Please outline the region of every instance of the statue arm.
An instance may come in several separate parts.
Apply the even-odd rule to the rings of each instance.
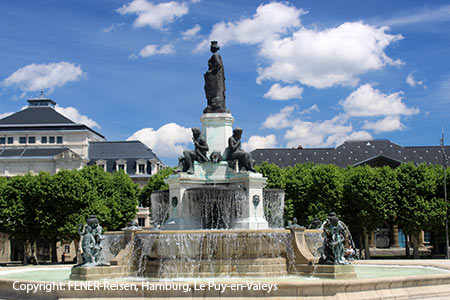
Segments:
[[[205,140],[204,139],[200,139],[198,140],[194,140],[194,147],[197,149],[204,151],[208,151],[209,149],[209,148]]]
[[[240,141],[236,141],[233,137],[230,137],[228,141],[228,145],[229,145],[230,152],[233,152],[237,150],[240,145]]]

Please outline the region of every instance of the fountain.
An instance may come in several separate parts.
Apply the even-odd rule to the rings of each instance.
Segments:
[[[83,243],[83,263],[71,268],[70,281],[56,283],[50,295],[45,289],[30,294],[25,288],[44,287],[49,285],[41,282],[26,283],[23,290],[13,288],[18,281],[0,279],[0,297],[12,297],[50,299],[72,298],[151,297],[243,297],[247,296],[268,297],[340,297],[347,294],[354,298],[390,298],[394,296],[426,295],[429,287],[439,287],[441,294],[450,294],[450,274],[437,274],[395,279],[390,278],[380,279],[323,281],[311,280],[299,281],[300,276],[310,276],[337,279],[354,279],[356,275],[354,267],[343,258],[343,246],[352,242],[347,227],[331,212],[325,223],[318,222],[311,230],[298,226],[294,220],[287,229],[283,229],[284,191],[264,189],[266,178],[254,171],[251,155],[241,149],[242,128],[232,128],[234,119],[225,104],[225,87],[223,67],[217,42],[211,42],[212,55],[208,62],[208,71],[204,74],[207,105],[200,119],[203,128],[192,128],[194,150],[185,150],[179,160],[179,169],[167,179],[169,191],[155,191],[151,196],[153,230],[142,230],[134,223],[118,232],[107,232],[103,234],[97,220],[92,216],[80,232]],[[424,288],[410,289],[419,285]],[[128,278],[127,282],[122,282],[123,278]],[[86,288],[93,284],[93,289]]]

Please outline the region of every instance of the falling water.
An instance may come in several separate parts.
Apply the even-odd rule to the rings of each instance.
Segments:
[[[101,250],[100,254],[99,263],[102,264],[108,264],[119,252],[124,246],[125,238],[123,234],[119,233],[117,234],[110,234],[104,235],[102,236],[101,245],[102,250]]]
[[[264,211],[265,217],[268,223],[270,228],[283,228],[284,222],[283,215],[284,217],[284,203],[285,191],[278,189],[263,189],[263,199]]]
[[[246,202],[246,193],[244,189],[237,187],[222,187],[212,186],[210,187],[193,188],[186,190],[185,195],[189,200],[189,207],[182,209],[188,209],[192,216],[201,220],[202,229],[231,229],[234,220],[244,214],[244,210],[249,208],[244,205]]]
[[[169,212],[169,191],[167,190],[164,190],[160,191],[154,191],[151,195],[151,207],[152,221],[154,226],[160,225],[161,226],[167,221]]]

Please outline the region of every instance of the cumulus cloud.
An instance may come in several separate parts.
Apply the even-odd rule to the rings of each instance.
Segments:
[[[277,143],[275,135],[271,134],[271,135],[264,136],[260,136],[256,135],[250,137],[248,141],[243,143],[242,146],[243,149],[248,152],[255,150],[255,149],[272,148],[276,147]]]
[[[275,38],[278,34],[285,33],[291,28],[295,28],[300,26],[300,15],[307,13],[302,9],[297,9],[296,7],[281,3],[276,2],[272,2],[267,4],[262,4],[256,9],[256,13],[250,18],[244,18],[235,22],[230,21],[226,22],[223,21],[214,25],[209,37],[197,46],[197,51],[204,51],[208,49],[209,40],[218,40],[222,45],[234,43],[249,44],[258,44],[269,38]]]
[[[55,110],[74,122],[76,123],[83,124],[89,127],[101,129],[100,125],[92,119],[91,119],[85,115],[82,115],[76,108],[72,107],[62,107],[56,104],[55,109]]]
[[[191,129],[181,126],[175,123],[168,123],[155,130],[152,128],[145,128],[137,131],[126,140],[139,140],[149,147],[160,157],[173,158],[178,157],[192,140],[192,134]]]
[[[30,64],[17,70],[4,80],[2,82],[3,87],[13,87],[18,88],[24,92],[39,91],[37,90],[46,89],[51,92],[54,88],[62,86],[69,82],[76,81],[80,79],[84,74],[80,66],[73,63],[65,62],[57,62],[59,63],[37,64]]]
[[[287,100],[296,98],[301,99],[302,91],[303,93],[303,88],[296,86],[288,86],[282,87],[277,83],[273,85],[272,86],[268,92],[264,94],[264,98],[267,98],[273,100]]]
[[[416,114],[420,111],[418,108],[408,107],[403,101],[402,92],[398,92],[387,95],[374,88],[369,84],[362,85],[348,96],[345,100],[340,102],[347,115],[355,117],[380,116],[399,115],[411,115]]]
[[[367,120],[364,122],[363,129],[367,129],[374,130],[376,134],[377,133],[394,131],[399,130],[404,130],[406,127],[401,123],[400,118],[399,116],[388,116],[380,120],[374,122],[368,121]]]
[[[359,80],[358,76],[369,71],[378,70],[387,65],[399,65],[403,63],[399,60],[394,60],[387,56],[384,51],[388,45],[403,38],[401,35],[392,35],[387,33],[388,27],[375,27],[359,22],[347,22],[335,28],[323,30],[301,28],[290,37],[279,39],[268,39],[261,46],[260,55],[269,61],[271,65],[259,69],[258,81],[265,80],[278,80],[289,83],[298,82],[318,88],[324,88],[336,85],[348,85],[353,86],[357,84]]]
[[[128,14],[136,14],[137,17],[134,22],[134,27],[141,27],[148,26],[154,29],[164,29],[165,25],[172,23],[177,19],[188,13],[189,7],[184,3],[180,3],[172,1],[168,2],[163,2],[156,5],[145,0],[134,0],[117,9],[117,12],[123,15]]]
[[[415,73],[415,71],[410,73],[409,73],[406,79],[406,83],[412,87],[419,86],[421,86],[425,88],[424,82],[421,80],[417,80],[413,77],[413,73]]]
[[[182,33],[182,38],[185,40],[189,40],[195,38],[198,33],[200,32],[201,28],[201,26],[197,24],[195,26],[183,32]]]
[[[170,54],[174,54],[175,52],[173,44],[167,44],[162,46],[154,45],[148,45],[142,49],[140,50],[139,55],[143,57],[153,56],[154,55],[161,54],[166,55]]]
[[[269,115],[264,122],[263,125],[264,128],[269,128],[280,129],[285,128],[291,126],[292,122],[291,117],[292,112],[297,108],[296,104],[291,106],[287,106],[282,109],[279,113]]]

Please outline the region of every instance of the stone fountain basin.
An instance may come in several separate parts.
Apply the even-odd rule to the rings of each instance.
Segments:
[[[435,296],[444,297],[450,295],[450,273],[430,274],[407,276],[342,280],[316,279],[309,279],[294,276],[267,278],[209,278],[161,280],[149,280],[141,278],[113,279],[90,281],[91,286],[98,282],[98,289],[75,288],[84,282],[77,281],[67,282],[69,270],[66,266],[65,277],[61,276],[59,283],[65,290],[54,290],[47,292],[41,290],[34,293],[13,289],[14,282],[22,284],[48,284],[50,281],[26,280],[19,276],[5,279],[5,270],[10,273],[23,274],[27,272],[42,269],[41,275],[47,275],[51,281],[51,271],[47,268],[33,267],[31,268],[17,268],[25,271],[21,272],[14,272],[9,268],[0,268],[0,298],[25,299],[84,299],[93,298],[100,299],[123,298],[131,299],[136,298],[183,297],[197,298],[206,297],[216,298],[223,297],[252,297],[265,298],[282,297],[308,299],[366,299],[409,299],[413,298],[430,299]],[[414,270],[409,264],[414,263],[425,266],[430,264],[444,268],[450,268],[448,262],[423,260],[421,261],[362,261],[362,263],[389,263],[405,266],[409,269]],[[127,290],[115,290],[111,287],[115,284],[127,284],[133,289]],[[151,288],[167,285],[171,286],[171,291],[164,287],[156,291]],[[227,286],[224,291],[215,289],[221,284]],[[244,286],[239,290],[233,290],[231,285]],[[250,284],[253,288],[255,283],[260,289],[247,288]],[[60,272],[64,269],[57,266],[54,271]],[[398,268],[392,266],[394,273],[398,273]],[[204,290],[199,289],[201,284],[205,284]],[[270,292],[266,289],[272,285]],[[174,291],[175,286],[180,288]],[[276,290],[272,286],[276,285]]]

